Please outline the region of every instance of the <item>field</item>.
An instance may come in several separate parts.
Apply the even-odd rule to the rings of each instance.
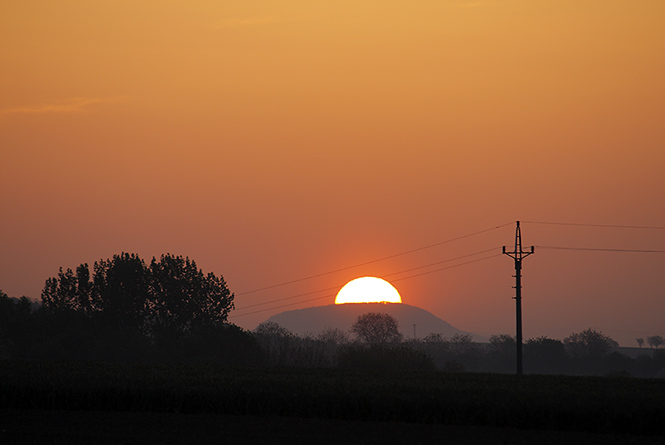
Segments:
[[[389,373],[343,370],[303,369],[238,369],[199,365],[154,365],[0,361],[0,405],[2,409],[1,442],[43,442],[45,438],[61,438],[61,442],[102,442],[102,438],[114,438],[108,442],[158,441],[163,436],[177,443],[208,437],[236,438],[239,443],[277,441],[334,443],[348,434],[344,442],[370,443],[384,436],[383,443],[393,443],[400,437],[427,442],[436,437],[458,438],[456,444],[475,438],[482,443],[592,443],[661,443],[665,434],[665,380],[624,378],[440,373]],[[109,425],[119,425],[112,434]]]

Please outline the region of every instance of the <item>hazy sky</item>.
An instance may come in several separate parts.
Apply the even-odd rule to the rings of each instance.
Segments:
[[[514,243],[514,220],[665,227],[665,5],[663,1],[570,0],[415,1],[79,0],[39,1],[23,0],[0,3],[0,288],[11,296],[38,299],[45,280],[59,270],[126,251],[148,259],[168,252],[193,258],[202,269],[224,275],[240,308],[342,285],[360,275],[384,276],[388,281],[492,255],[488,253],[395,275],[403,271]],[[631,346],[636,336],[665,335],[665,254],[540,250],[524,261],[524,337],[546,335],[557,339],[592,326]],[[514,332],[513,265],[511,258],[500,257],[394,282],[405,302],[428,310],[458,328],[485,335]],[[524,245],[665,250],[665,230],[542,225],[524,222]],[[335,290],[236,311],[231,320],[248,329],[281,310],[333,303]],[[497,226],[502,228],[391,259],[260,292],[244,292],[389,256]]]

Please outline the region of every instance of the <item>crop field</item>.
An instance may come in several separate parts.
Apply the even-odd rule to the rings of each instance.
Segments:
[[[434,426],[466,426],[650,437],[654,441],[665,435],[665,380],[628,378],[482,374],[429,372],[424,373],[375,372],[332,369],[228,368],[202,365],[106,364],[83,362],[50,362],[4,361],[0,363],[0,408],[13,414],[30,412],[133,413],[203,416],[214,415],[272,419],[276,418],[307,419],[317,422],[380,422]]]

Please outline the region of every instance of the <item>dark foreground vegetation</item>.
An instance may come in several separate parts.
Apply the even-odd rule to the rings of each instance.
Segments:
[[[228,322],[229,313],[234,309],[234,297],[222,276],[202,272],[193,260],[169,254],[145,262],[136,254],[123,253],[112,258],[95,262],[92,267],[84,263],[75,268],[61,269],[57,275],[46,280],[39,305],[25,298],[12,298],[0,291],[0,359],[35,360],[58,360],[141,363],[198,363],[248,367],[264,366],[405,371],[424,371],[513,373],[515,369],[516,341],[511,335],[493,335],[487,344],[474,343],[468,334],[445,338],[438,334],[416,339],[404,339],[398,330],[398,321],[387,314],[369,313],[359,316],[350,333],[321,325],[321,331],[300,337],[274,323],[266,322],[249,332]],[[589,329],[571,335],[562,341],[544,337],[528,339],[523,346],[525,373],[649,377],[665,377],[665,341],[660,335],[647,338],[650,348],[642,348],[645,339],[637,339],[641,349],[631,355],[622,354],[614,340],[595,330]]]
[[[325,369],[245,368],[241,369],[207,365],[160,365],[3,361],[0,365],[0,405],[6,410],[53,410],[101,412],[164,412],[168,413],[273,416],[361,421],[401,422],[423,424],[470,425],[493,427],[659,436],[665,435],[665,379],[651,379],[554,376],[518,376],[487,374],[428,372],[387,372]]]

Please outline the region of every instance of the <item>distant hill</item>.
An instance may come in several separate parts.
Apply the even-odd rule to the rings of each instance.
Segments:
[[[459,330],[426,310],[413,306],[401,303],[355,303],[351,304],[329,305],[288,311],[272,316],[267,321],[274,322],[294,333],[301,336],[310,333],[316,334],[327,328],[338,328],[345,331],[350,331],[353,324],[358,316],[370,312],[386,313],[397,319],[400,332],[406,338],[413,338],[415,325],[417,338],[422,338],[432,333],[438,333],[445,337],[451,338],[456,334],[470,334],[474,341],[484,342],[488,340],[478,335]]]

